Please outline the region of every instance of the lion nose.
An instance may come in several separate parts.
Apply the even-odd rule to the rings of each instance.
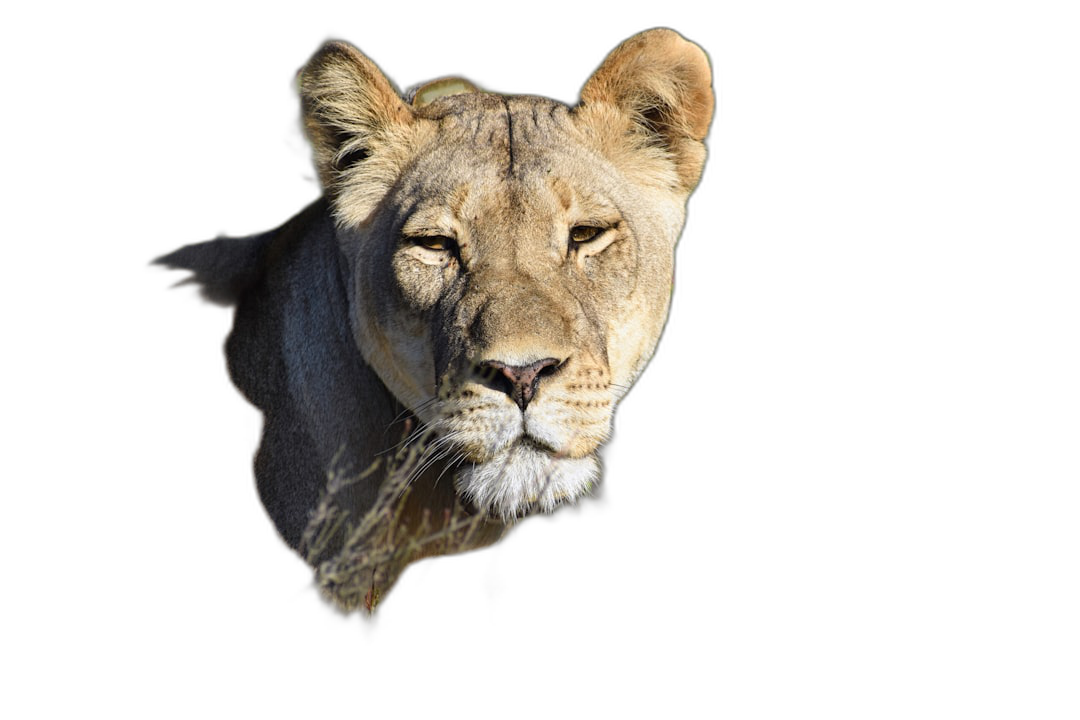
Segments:
[[[478,372],[496,388],[507,394],[520,408],[523,413],[535,394],[541,377],[553,374],[563,362],[554,358],[546,358],[525,366],[515,366],[492,360],[483,361],[478,364]]]

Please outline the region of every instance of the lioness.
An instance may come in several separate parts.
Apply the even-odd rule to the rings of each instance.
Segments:
[[[714,101],[708,60],[700,48],[669,29],[654,29],[632,37],[615,49],[586,83],[575,108],[545,98],[482,93],[465,80],[449,79],[423,85],[406,101],[371,61],[349,44],[329,41],[303,68],[298,80],[306,129],[325,196],[274,231],[246,238],[222,239],[182,248],[157,262],[193,271],[208,298],[236,304],[235,325],[225,345],[230,373],[242,392],[266,414],[255,470],[262,501],[285,540],[316,566],[321,587],[343,607],[371,606],[410,560],[490,544],[515,518],[580,498],[599,478],[598,448],[609,435],[614,409],[649,360],[664,325],[672,289],[673,255],[688,197],[700,178]]]

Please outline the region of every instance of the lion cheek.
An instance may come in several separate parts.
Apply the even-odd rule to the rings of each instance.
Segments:
[[[633,312],[625,313],[626,321],[611,324],[608,329],[608,354],[611,372],[613,394],[618,401],[627,392],[651,358],[654,352],[667,317],[669,304],[666,298],[649,303],[647,298],[638,298],[637,302],[630,304]]]
[[[431,398],[435,396],[434,370],[432,360],[431,343],[421,323],[382,324],[375,320],[370,313],[360,312],[354,318],[354,338],[363,358],[383,383],[399,401],[412,410],[427,407]]]

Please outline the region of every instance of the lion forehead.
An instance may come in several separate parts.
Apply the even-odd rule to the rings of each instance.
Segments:
[[[549,181],[555,178],[595,190],[606,186],[663,187],[671,184],[667,159],[654,152],[624,152],[628,135],[617,126],[597,125],[592,114],[581,118],[580,112],[554,100],[533,96],[499,96],[478,93],[442,98],[423,109],[434,111],[419,116],[428,122],[428,130],[416,145],[413,169],[418,169],[415,160],[423,162],[423,180],[481,180],[501,177],[523,179],[532,176]]]

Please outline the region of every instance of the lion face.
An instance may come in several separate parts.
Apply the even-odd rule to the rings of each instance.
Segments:
[[[464,463],[456,484],[466,498],[500,516],[511,517],[535,505],[545,509],[582,494],[598,476],[597,448],[609,435],[613,408],[653,349],[666,311],[676,224],[635,212],[634,194],[612,164],[588,143],[568,109],[538,98],[504,99],[489,95],[464,95],[428,106],[422,118],[435,126],[372,221],[378,232],[348,234],[367,262],[357,263],[355,320],[360,348],[381,348],[367,358],[394,393],[430,425]]]
[[[613,53],[584,88],[582,104],[572,109],[551,100],[473,92],[439,98],[419,108],[405,105],[373,65],[350,46],[330,44],[304,70],[301,80],[307,122],[348,270],[351,330],[364,358],[399,401],[436,433],[439,453],[459,464],[454,485],[462,496],[490,514],[507,520],[535,508],[548,510],[587,491],[599,476],[598,448],[610,434],[614,408],[651,356],[666,318],[671,290],[674,245],[683,223],[686,198],[699,177],[712,102],[707,63],[699,49],[670,31],[651,31],[631,39]]]
[[[669,302],[673,246],[681,221],[681,202],[660,197],[643,207],[649,189],[636,187],[588,139],[588,128],[565,107],[544,99],[473,94],[450,97],[426,107],[416,122],[429,124],[405,171],[365,227],[345,228],[341,234],[363,261],[355,264],[356,302],[353,316],[358,345],[393,393],[436,430],[448,450],[464,462],[455,482],[464,498],[506,519],[534,507],[549,509],[586,491],[599,475],[596,449],[609,435],[615,403],[627,390],[655,347]]]

